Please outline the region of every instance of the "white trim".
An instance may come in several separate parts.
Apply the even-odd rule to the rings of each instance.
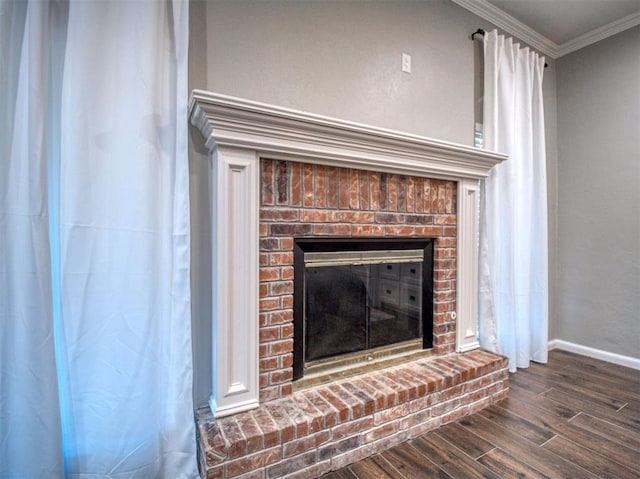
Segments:
[[[503,155],[464,146],[288,109],[204,91],[194,90],[190,103],[190,120],[204,136],[212,164],[212,225],[213,377],[213,391],[209,404],[216,418],[256,407],[259,403],[259,369],[258,346],[259,310],[258,294],[259,274],[259,158],[283,159],[343,167],[447,179],[458,181],[458,293],[457,297],[458,321],[465,333],[457,338],[457,350],[465,351],[477,348],[476,332],[477,294],[477,197],[478,179],[486,177],[493,166],[507,158]]]
[[[333,166],[446,179],[469,178],[483,179],[494,165],[506,159],[505,155],[456,144],[285,108],[200,90],[193,90],[190,104],[191,122],[204,134],[210,152],[215,145],[231,146],[255,150],[261,155],[274,159],[305,161]]]
[[[616,364],[634,369],[640,370],[640,358],[636,358],[593,348],[586,346],[573,343],[559,339],[554,339],[549,341],[548,346],[549,350],[557,349],[605,361],[611,363]]]
[[[213,246],[212,253],[213,289],[212,293],[213,329],[213,390],[210,403],[214,417],[221,417],[258,407],[259,399],[258,317],[259,313],[258,293],[259,289],[259,160],[255,152],[249,150],[218,146],[212,151],[212,181],[213,189],[211,209],[213,213],[212,230]]]
[[[451,0],[455,3],[482,18],[490,22],[505,32],[515,36],[540,52],[554,59],[557,58],[558,45],[509,14],[485,0]]]
[[[486,0],[451,0],[455,3],[485,20],[490,22],[503,31],[516,37],[552,59],[556,59],[602,40],[640,24],[640,10],[615,21],[586,33],[559,45],[552,41]]]
[[[615,21],[579,36],[571,40],[560,45],[557,51],[557,56],[560,57],[568,54],[590,45],[638,25],[640,25],[640,10]]]
[[[251,410],[259,407],[259,403],[257,399],[253,399],[245,401],[240,401],[226,406],[220,406],[217,402],[214,394],[212,394],[209,400],[209,406],[214,415],[215,418],[219,418],[228,416]]]
[[[457,239],[457,300],[456,347],[458,352],[465,352],[479,347],[477,325],[478,293],[478,226],[479,183],[477,180],[463,179],[458,182],[457,215],[458,232]]]

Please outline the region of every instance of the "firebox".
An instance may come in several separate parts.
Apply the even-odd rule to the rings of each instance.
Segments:
[[[314,372],[349,368],[381,358],[396,357],[432,347],[433,319],[433,238],[389,238],[369,239],[319,238],[296,238],[294,249],[294,359],[293,368],[294,380]]]

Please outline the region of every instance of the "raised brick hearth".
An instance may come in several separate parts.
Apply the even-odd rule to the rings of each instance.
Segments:
[[[506,359],[477,349],[477,252],[479,179],[486,177],[490,168],[506,158],[500,154],[207,92],[194,91],[191,103],[191,121],[203,133],[211,158],[212,210],[212,298],[213,384],[209,407],[197,410],[199,466],[202,477],[256,479],[283,477],[314,478],[465,416],[504,398],[508,391]],[[294,239],[329,236],[337,238],[429,238],[433,243],[433,354],[403,363],[318,385],[305,388],[293,383],[293,343]]]
[[[508,393],[508,365],[506,359],[480,350],[428,358],[301,391],[283,398],[263,404],[255,410],[215,420],[209,408],[197,410],[199,459],[202,478],[270,479],[279,477],[309,479],[359,460],[470,414],[505,398]]]

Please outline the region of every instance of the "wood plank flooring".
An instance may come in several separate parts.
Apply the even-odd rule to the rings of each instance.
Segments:
[[[323,479],[334,479],[505,478],[598,478],[615,479],[640,478],[640,371],[561,351],[550,351],[548,365],[532,364],[530,368],[510,375],[510,397],[504,401],[456,423],[450,424],[418,438],[324,476]]]

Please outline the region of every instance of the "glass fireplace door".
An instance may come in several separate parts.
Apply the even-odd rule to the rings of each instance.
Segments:
[[[315,252],[305,253],[304,294],[305,362],[313,361],[423,338],[422,324],[423,266],[424,250],[414,250]]]

